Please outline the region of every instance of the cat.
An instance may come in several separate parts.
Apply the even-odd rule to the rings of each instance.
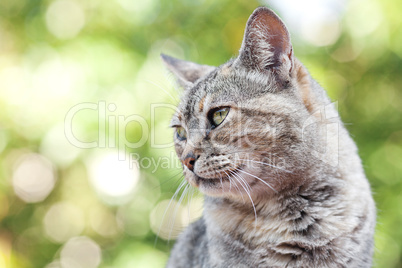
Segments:
[[[180,235],[171,253],[167,267],[334,267],[371,267],[374,244],[373,239],[376,217],[376,211],[369,184],[365,176],[356,146],[341,122],[336,110],[323,90],[294,55],[289,32],[279,17],[271,10],[265,7],[259,7],[252,14],[247,23],[239,56],[218,67],[202,65],[161,55],[168,69],[174,74],[184,91],[176,113],[172,119],[172,126],[175,130],[175,149],[183,165],[183,172],[188,183],[197,188],[205,195],[203,215]]]

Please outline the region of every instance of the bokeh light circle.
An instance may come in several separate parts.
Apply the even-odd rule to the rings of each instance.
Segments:
[[[34,203],[42,201],[49,195],[55,186],[56,178],[52,163],[47,159],[41,155],[33,153],[29,153],[22,156],[18,159],[13,172],[12,183],[16,195],[27,203]]]
[[[63,268],[94,268],[98,267],[101,262],[102,257],[101,252],[100,246],[91,239],[87,237],[83,236],[81,237],[75,237],[70,239],[63,247],[60,254],[60,263]]]

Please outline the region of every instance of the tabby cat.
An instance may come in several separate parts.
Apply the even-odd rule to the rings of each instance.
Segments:
[[[218,67],[197,64],[162,55],[162,59],[184,89],[180,104],[172,120],[172,125],[175,129],[175,145],[178,156],[183,164],[185,179],[205,195],[203,216],[184,231],[173,248],[167,267],[324,267],[371,267],[373,251],[373,237],[376,218],[375,204],[354,143],[340,120],[336,109],[323,90],[294,55],[288,30],[279,17],[265,6],[256,9],[248,20],[239,56]]]

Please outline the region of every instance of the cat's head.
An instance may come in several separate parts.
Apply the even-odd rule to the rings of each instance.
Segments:
[[[183,164],[185,178],[189,183],[208,195],[242,198],[248,194],[258,195],[272,193],[301,183],[298,173],[307,166],[310,160],[303,141],[302,124],[310,115],[311,104],[308,95],[310,79],[304,68],[294,57],[289,32],[278,16],[268,8],[260,7],[254,11],[247,23],[242,46],[238,57],[218,67],[213,67],[180,60],[164,55],[162,57],[169,69],[176,77],[184,92],[176,113],[172,120],[172,125],[176,130],[174,137],[177,154]]]

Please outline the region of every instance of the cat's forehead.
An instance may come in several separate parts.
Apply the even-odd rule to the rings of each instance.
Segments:
[[[176,116],[179,121],[183,121],[189,123],[190,120],[193,121],[199,117],[210,104],[211,97],[216,94],[211,86],[209,86],[204,82],[200,82],[193,86],[193,87],[186,90],[182,97],[177,111]]]
[[[182,96],[181,101],[178,107],[178,111],[180,115],[180,120],[188,121],[204,115],[212,107],[223,105],[227,102],[232,102],[236,100],[235,88],[227,81],[220,75],[220,68],[217,69],[204,78],[196,82],[192,87],[187,89]]]

